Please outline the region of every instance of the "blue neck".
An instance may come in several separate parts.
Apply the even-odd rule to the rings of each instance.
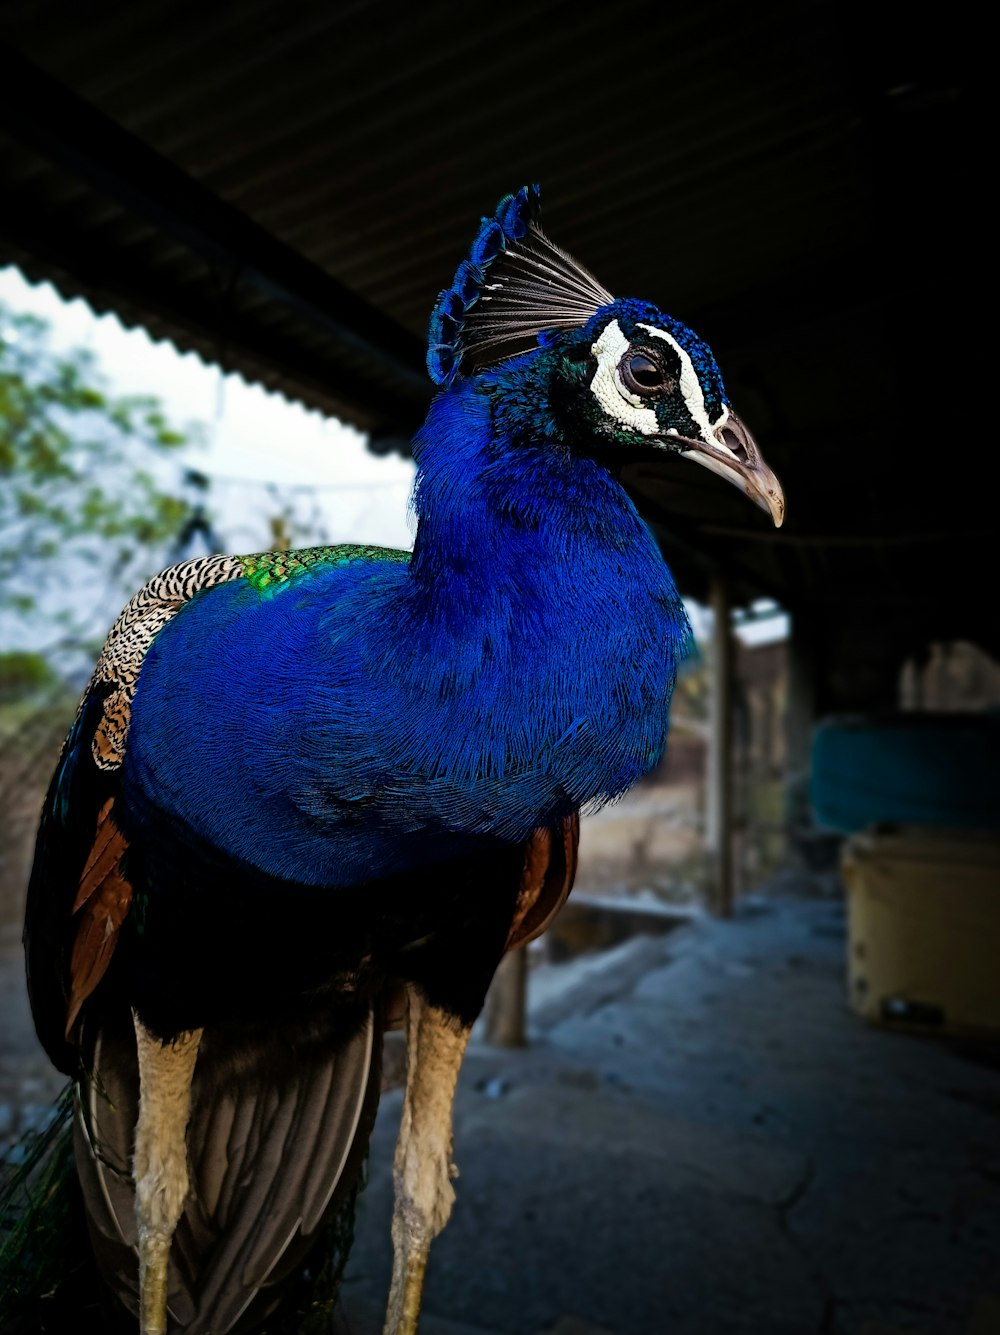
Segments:
[[[485,599],[530,593],[536,584],[551,595],[551,580],[566,579],[576,587],[585,573],[597,576],[600,584],[614,583],[614,566],[636,575],[645,567],[662,577],[665,567],[653,537],[620,484],[598,462],[526,433],[514,442],[495,421],[492,399],[470,380],[437,397],[413,446],[419,466],[413,501],[418,527],[411,572],[417,582],[440,598],[443,590],[473,615]]]
[[[249,864],[302,884],[354,884],[469,851],[483,840],[516,843],[574,810],[613,801],[656,764],[665,745],[668,700],[688,629],[684,611],[657,545],[619,485],[598,464],[528,434],[515,441],[497,427],[490,397],[465,384],[440,395],[416,444],[420,473],[414,501],[420,528],[410,564],[355,562],[318,569],[285,593],[269,598],[244,581],[233,581],[192,602],[160,632],[147,657],[133,712],[126,775],[132,818],[153,825],[163,811],[163,837],[169,844],[180,827]],[[239,680],[255,684],[244,696],[233,688]]]
[[[470,381],[438,396],[414,445],[419,468],[413,502],[418,524],[404,626],[423,661],[448,664],[444,691],[472,689],[493,712],[498,765],[510,754],[507,725],[517,715],[526,750],[557,741],[570,792],[600,801],[618,795],[656,764],[665,745],[667,707],[677,666],[690,636],[686,613],[655,540],[619,483],[597,462],[525,433],[514,443],[497,427],[492,398]]]

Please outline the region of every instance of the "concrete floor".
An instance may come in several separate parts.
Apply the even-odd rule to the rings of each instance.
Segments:
[[[532,1045],[523,1051],[498,1051],[474,1042],[462,1076],[456,1111],[457,1202],[450,1225],[431,1251],[422,1335],[885,1335],[998,1335],[1000,1331],[1000,1056],[992,1052],[867,1028],[845,1008],[844,911],[836,899],[802,897],[803,884],[788,880],[771,895],[747,902],[733,923],[698,921],[666,937],[637,939],[582,966],[545,967],[533,976]],[[390,1265],[391,1157],[401,1098],[394,1090],[383,1099],[373,1143],[369,1185],[344,1290],[344,1329],[358,1335],[378,1332]]]

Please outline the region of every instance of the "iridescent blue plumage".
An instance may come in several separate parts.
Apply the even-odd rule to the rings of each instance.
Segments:
[[[580,456],[497,440],[491,398],[467,380],[437,400],[416,442],[418,538],[410,565],[356,563],[318,569],[272,598],[241,581],[194,598],[159,635],[147,659],[134,709],[124,782],[134,816],[154,836],[157,812],[170,814],[161,837],[173,841],[179,829],[275,876],[310,885],[348,885],[468,851],[482,842],[514,843],[579,808],[615,799],[658,762],[665,743],[667,698],[687,631],[685,613],[653,537],[620,487],[599,464]]]
[[[165,1330],[168,1285],[196,1332],[222,1335],[271,1310],[270,1285],[304,1263],[338,1192],[350,1189],[379,1084],[375,1029],[401,988],[407,999],[412,1050],[396,1175],[395,1266],[387,1330],[412,1335],[427,1245],[447,1217],[451,1096],[464,1043],[502,954],[541,930],[572,886],[579,812],[615,800],[659,762],[666,741],[669,697],[689,633],[684,609],[657,542],[618,480],[626,463],[694,460],[736,483],[781,522],[782,491],[727,401],[712,352],[688,327],[646,302],[616,299],[540,230],[537,187],[524,187],[486,217],[431,319],[427,369],[440,390],[415,441],[414,552],[347,547],[182,561],[138,591],[111,630],[45,805],[28,898],[26,942],[32,1008],[43,1044],[64,1071],[92,1067],[79,1128],[85,1207],[107,1282],[134,1309],[138,1250],[146,1331]],[[130,1208],[127,1159],[135,1143],[136,1207]],[[106,1145],[115,1142],[122,1162],[109,1186]],[[236,1124],[253,1166],[232,1154]],[[166,1273],[171,1238],[185,1264]]]
[[[531,222],[538,218],[540,193],[537,185],[531,185],[502,199],[491,217],[484,217],[470,249],[469,257],[461,262],[451,286],[440,294],[430,320],[427,361],[428,374],[435,384],[448,386],[458,372],[465,315],[482,294],[491,264],[505,251],[508,244],[524,238]]]

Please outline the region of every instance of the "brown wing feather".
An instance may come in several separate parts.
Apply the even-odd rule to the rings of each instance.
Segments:
[[[121,871],[121,861],[128,847],[127,841],[115,825],[112,816],[114,803],[110,798],[99,812],[94,843],[80,880],[72,911],[78,918],[70,959],[66,1030],[67,1040],[84,1002],[92,993],[106,972],[118,940],[118,932],[128,912],[132,898],[132,887]]]
[[[524,862],[517,902],[505,949],[509,951],[523,945],[539,936],[548,926],[560,909],[571,891],[576,873],[579,836],[579,816],[575,813],[564,820],[558,829],[541,828],[535,831],[525,846]]]

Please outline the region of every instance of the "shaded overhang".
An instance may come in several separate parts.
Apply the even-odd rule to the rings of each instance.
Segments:
[[[265,386],[365,427],[377,448],[404,447],[431,395],[422,367],[425,319],[483,211],[528,179],[542,182],[547,231],[619,294],[648,297],[693,325],[716,349],[731,395],[785,485],[789,517],[780,532],[715,477],[681,463],[667,479],[640,472],[630,481],[685,591],[704,598],[712,574],[725,571],[739,601],[766,595],[797,611],[915,640],[965,635],[997,649],[996,615],[974,574],[986,568],[994,526],[986,432],[972,428],[982,397],[973,310],[983,277],[986,213],[976,205],[982,169],[977,37],[961,6],[933,27],[829,0],[747,6],[721,0],[682,9],[645,3],[503,5],[471,19],[455,6],[281,3],[210,6],[140,0],[132,5],[15,7],[5,21],[0,258]]]

